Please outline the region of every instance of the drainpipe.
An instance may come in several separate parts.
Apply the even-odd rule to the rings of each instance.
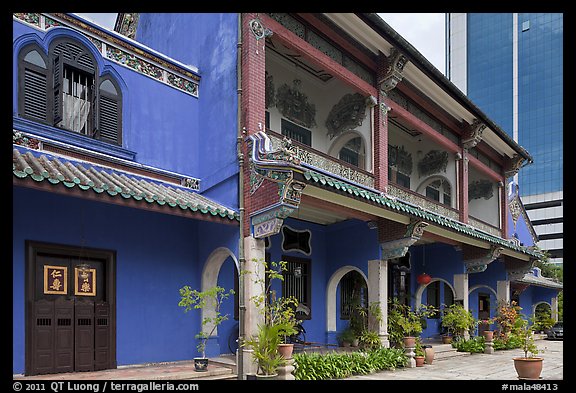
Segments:
[[[242,69],[242,13],[238,13],[238,18],[237,67],[237,151],[239,169],[238,181],[239,209],[239,219],[240,223],[239,232],[239,249],[238,254],[240,274],[238,275],[239,279],[239,329],[237,367],[238,379],[242,380],[244,375],[244,357],[242,351],[242,347],[245,337],[245,333],[244,322],[246,309],[244,295],[244,275],[240,273],[245,270],[244,239],[244,155],[242,150],[243,144],[243,126],[241,122],[242,77],[241,75]]]

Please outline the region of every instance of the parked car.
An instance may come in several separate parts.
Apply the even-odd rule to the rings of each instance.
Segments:
[[[547,332],[547,338],[550,339],[563,339],[563,322],[556,322]]]

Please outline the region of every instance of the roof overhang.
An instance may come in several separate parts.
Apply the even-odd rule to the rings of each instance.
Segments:
[[[484,141],[498,153],[509,158],[519,155],[529,162],[534,161],[529,153],[519,145],[491,120],[417,50],[408,42],[383,21],[377,14],[335,13],[325,13],[324,15],[362,45],[377,55],[381,52],[388,57],[392,48],[396,46],[410,61],[405,65],[403,77],[458,121],[472,124],[475,119],[482,121],[486,126],[482,135]]]

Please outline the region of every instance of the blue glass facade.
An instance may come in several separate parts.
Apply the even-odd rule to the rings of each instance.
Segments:
[[[563,14],[537,13],[519,13],[517,26],[518,46],[517,60],[518,76],[518,143],[529,151],[535,162],[522,169],[518,174],[521,195],[533,195],[561,191],[563,187]],[[467,64],[468,96],[512,137],[513,135],[513,72],[514,66],[513,37],[514,19],[511,13],[467,14]]]
[[[563,25],[563,15],[546,13],[521,13],[518,17],[519,52],[518,56],[519,82],[519,143],[529,151],[534,159],[534,164],[526,167],[519,174],[520,189],[523,194],[530,195],[563,190]]]
[[[513,73],[513,47],[512,14],[508,13],[497,14],[491,13],[468,14],[467,31],[468,67],[467,71],[468,93],[469,98],[477,105],[496,123],[512,137],[513,129],[513,97],[512,93]]]

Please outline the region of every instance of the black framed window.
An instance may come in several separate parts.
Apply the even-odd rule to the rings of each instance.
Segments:
[[[299,304],[306,306],[309,310],[308,316],[301,312],[297,312],[297,318],[302,319],[311,319],[312,314],[311,299],[311,260],[309,259],[294,257],[283,255],[282,260],[287,262],[286,270],[283,274],[284,279],[282,283],[282,293],[284,297],[294,296]]]
[[[356,306],[367,307],[367,286],[362,276],[356,271],[350,271],[341,278],[340,285],[340,319],[345,320],[349,320],[353,311]]]
[[[54,40],[49,47],[47,55],[37,44],[30,44],[21,49],[18,58],[18,79],[19,87],[18,110],[21,117],[117,145],[122,145],[122,93],[115,79],[109,75],[100,76],[97,63],[91,52],[80,42],[70,38],[62,37]]]
[[[429,306],[433,306],[436,310],[440,309],[440,281],[434,281],[426,286],[427,300],[426,304]],[[435,319],[439,318],[439,313],[435,313],[429,317]]]
[[[311,131],[305,128],[299,126],[291,122],[281,118],[281,133],[286,136],[292,140],[302,143],[306,145],[311,146]]]

